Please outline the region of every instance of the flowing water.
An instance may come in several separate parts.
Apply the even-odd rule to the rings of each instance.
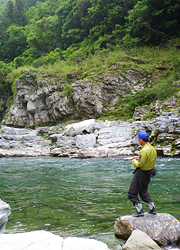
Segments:
[[[107,244],[110,249],[119,249],[118,244],[122,245],[124,241],[115,238],[113,230],[114,222],[117,217],[135,212],[135,209],[127,197],[127,193],[132,177],[132,173],[134,168],[130,163],[129,159],[121,157],[114,158],[90,159],[46,158],[0,158],[0,167],[1,199],[10,204],[11,212],[6,228],[6,233],[10,233],[25,232],[35,230],[47,230],[63,237],[72,236],[93,238],[101,241]],[[149,192],[159,212],[172,214],[180,221],[180,159],[164,158],[158,158],[156,165],[158,172],[155,178],[152,179],[149,188]],[[144,211],[148,210],[147,205],[143,203],[143,207]]]

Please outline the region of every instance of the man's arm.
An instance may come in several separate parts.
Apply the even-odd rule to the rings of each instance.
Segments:
[[[134,160],[133,158],[131,164],[138,168],[142,168],[145,164],[146,160],[146,157],[143,155],[139,155],[138,159],[134,158]]]

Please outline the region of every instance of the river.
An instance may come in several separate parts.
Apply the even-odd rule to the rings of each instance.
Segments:
[[[6,228],[6,233],[14,233],[45,229],[63,237],[72,236],[93,238],[101,241],[107,244],[110,249],[118,249],[118,244],[122,245],[124,241],[115,238],[113,230],[114,222],[117,217],[135,212],[135,209],[127,197],[127,192],[132,178],[132,174],[134,167],[130,164],[130,160],[124,157],[110,158],[73,159],[65,158],[56,158],[45,157],[41,158],[0,158],[0,167],[1,199],[10,204],[11,212]],[[149,192],[156,206],[158,212],[171,214],[180,220],[180,158],[162,158],[158,157],[156,165],[157,171],[157,175],[153,178],[149,187]],[[143,203],[144,212],[148,210],[147,205]]]

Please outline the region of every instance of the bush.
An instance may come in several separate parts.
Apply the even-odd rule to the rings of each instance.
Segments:
[[[180,86],[179,81],[174,81],[175,75],[171,75],[167,80],[162,80],[156,85],[152,87],[138,91],[135,95],[129,95],[124,98],[120,99],[116,104],[115,106],[115,110],[109,112],[108,116],[116,115],[118,117],[122,117],[127,119],[132,118],[134,112],[136,107],[141,106],[149,105],[157,100],[159,100],[163,101],[171,97],[180,90]],[[153,114],[149,113],[144,117],[145,120],[153,118]]]

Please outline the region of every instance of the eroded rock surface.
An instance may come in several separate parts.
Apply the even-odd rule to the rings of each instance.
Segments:
[[[14,128],[6,126],[1,126],[0,139],[0,156],[44,156],[75,157],[87,158],[88,157],[105,157],[126,156],[130,156],[138,154],[140,149],[138,142],[134,137],[140,130],[144,130],[148,132],[151,144],[156,148],[158,155],[171,156],[180,156],[180,115],[178,110],[172,112],[164,112],[160,116],[150,120],[151,121],[137,121],[133,122],[117,121],[97,121],[94,119],[85,120],[78,123],[73,123],[66,126],[59,125],[48,127],[39,127],[36,129]]]
[[[173,244],[178,244],[180,241],[180,223],[176,218],[169,214],[165,213],[159,213],[155,215],[151,215],[145,212],[145,216],[141,217],[134,217],[130,215],[120,217],[116,219],[114,226],[114,232],[116,237],[119,238],[128,239],[128,238],[131,234],[133,230],[138,229],[145,233],[153,240],[159,245],[166,246],[164,245]]]
[[[38,124],[44,124],[51,123],[56,124],[60,121],[67,118],[72,117],[79,119],[83,117],[87,119],[99,117],[97,116],[103,112],[105,104],[110,104],[113,106],[121,97],[126,95],[130,89],[134,94],[138,89],[143,89],[150,77],[151,73],[147,71],[133,68],[122,72],[120,69],[118,73],[114,72],[113,76],[106,74],[100,79],[94,79],[74,80],[73,84],[64,79],[59,79],[53,74],[42,74],[37,70],[25,70],[16,82],[16,92],[15,103],[11,108],[5,124],[9,126],[21,127],[30,126],[34,126]]]

